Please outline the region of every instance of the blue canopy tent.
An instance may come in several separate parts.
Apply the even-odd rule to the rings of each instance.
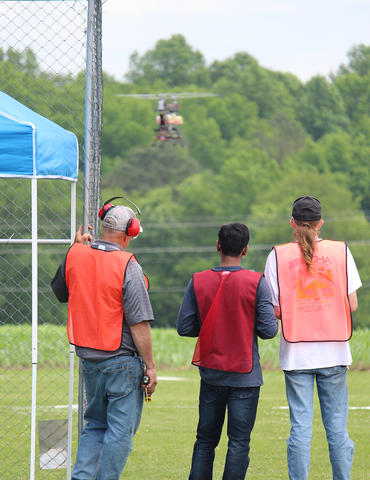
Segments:
[[[77,182],[78,168],[78,145],[76,136],[53,122],[33,111],[5,93],[0,92],[0,176],[18,177],[59,178]]]
[[[5,93],[0,92],[0,177],[29,179],[31,183],[31,203],[32,233],[31,238],[12,239],[0,239],[0,243],[32,244],[32,390],[30,479],[33,480],[35,473],[36,431],[36,383],[38,356],[38,344],[37,340],[38,326],[38,243],[56,244],[71,244],[76,227],[76,185],[78,173],[78,144],[76,136],[53,122],[33,111]],[[71,181],[71,236],[67,239],[44,239],[38,238],[37,199],[37,180],[46,178],[59,179]],[[71,468],[72,397],[73,389],[73,370],[74,350],[71,346],[70,355],[70,363],[68,431],[68,449],[67,470]]]

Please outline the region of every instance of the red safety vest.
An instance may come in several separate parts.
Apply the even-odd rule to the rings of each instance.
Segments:
[[[236,271],[219,271],[209,270],[193,274],[193,284],[202,324],[192,361],[193,365],[219,370],[243,373],[249,373],[253,367],[253,336],[255,324],[255,303],[257,288],[262,274],[243,269]]]
[[[124,313],[122,303],[122,291],[127,264],[131,259],[136,260],[133,254],[122,250],[108,251],[98,250],[87,245],[75,244],[68,251],[65,270],[66,282],[69,291],[67,331],[69,342],[77,346],[109,351],[117,350],[120,346],[122,341],[123,319]]]
[[[348,341],[352,334],[352,321],[347,290],[347,247],[345,242],[322,240],[316,242],[312,265],[312,272],[308,271],[298,243],[294,242],[274,247],[276,255],[278,283],[282,325],[282,332],[285,340],[289,342],[336,341]]]

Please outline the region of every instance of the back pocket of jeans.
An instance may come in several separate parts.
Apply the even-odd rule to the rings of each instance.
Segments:
[[[129,363],[119,364],[111,366],[103,370],[103,374],[105,377],[106,391],[108,395],[113,396],[127,396],[133,390],[136,385],[133,365]]]

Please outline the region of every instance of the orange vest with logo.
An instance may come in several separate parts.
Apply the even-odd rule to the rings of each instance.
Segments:
[[[283,338],[289,342],[340,341],[348,341],[352,334],[352,321],[347,290],[347,247],[345,242],[341,242],[326,240],[321,240],[316,242],[312,265],[312,272],[308,271],[298,243],[294,242],[274,247],[276,256],[279,293]]]
[[[131,258],[136,261],[133,254],[122,250],[108,251],[99,250],[87,245],[75,244],[68,251],[65,270],[66,283],[69,290],[67,331],[69,342],[77,346],[109,351],[117,350],[120,346],[122,341],[123,320],[124,314],[122,302],[122,291],[127,265]]]
[[[234,271],[220,271],[208,270],[193,274],[193,285],[202,324],[193,356],[192,363],[197,366],[231,372],[250,373],[253,367],[253,339],[255,324],[255,303],[257,290],[262,274],[244,269]]]

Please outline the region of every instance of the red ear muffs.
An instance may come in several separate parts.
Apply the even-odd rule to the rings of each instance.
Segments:
[[[136,237],[140,232],[140,228],[141,228],[139,219],[137,218],[131,218],[128,223],[126,229],[126,234],[130,236],[131,237]]]
[[[109,203],[105,203],[101,208],[98,214],[98,215],[102,222],[104,219],[104,218],[109,210],[113,207],[113,205]]]
[[[113,197],[109,199],[104,203],[99,212],[98,215],[101,221],[103,221],[106,215],[110,209],[114,207],[111,201],[119,198],[123,198],[135,207],[137,211],[138,215],[142,215],[140,209],[132,201],[125,197],[117,196],[118,197]],[[138,218],[131,218],[128,223],[125,232],[128,236],[135,237],[141,232],[141,227],[140,222]]]

